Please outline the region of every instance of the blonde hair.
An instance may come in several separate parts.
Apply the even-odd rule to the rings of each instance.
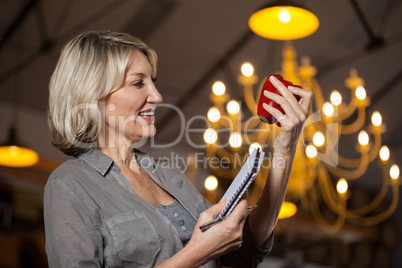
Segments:
[[[157,54],[143,42],[139,39],[124,33],[88,31],[77,36],[67,43],[62,52],[49,84],[49,101],[48,120],[52,135],[52,144],[68,155],[76,156],[88,149],[97,146],[96,141],[99,135],[101,127],[99,105],[99,101],[103,99],[109,94],[122,86],[126,69],[129,64],[134,51],[140,51],[148,58],[153,70],[153,76],[156,77]]]

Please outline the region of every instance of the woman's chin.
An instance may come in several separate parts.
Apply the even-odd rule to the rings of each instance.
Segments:
[[[143,130],[141,137],[141,139],[145,139],[154,137],[156,134],[156,129],[154,125],[153,125],[148,128]]]

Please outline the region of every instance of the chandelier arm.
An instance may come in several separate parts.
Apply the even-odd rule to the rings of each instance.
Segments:
[[[352,180],[357,179],[364,175],[367,170],[369,163],[369,157],[368,153],[362,153],[362,155],[361,160],[362,158],[361,164],[357,169],[351,170],[347,170],[338,166],[336,167],[335,167],[331,165],[326,165],[327,168],[331,173],[340,178],[347,178],[348,180]]]
[[[347,218],[359,218],[359,217],[367,214],[375,209],[384,199],[388,190],[388,188],[390,184],[390,179],[388,175],[388,165],[382,163],[381,166],[382,166],[382,170],[383,176],[382,175],[383,183],[382,187],[381,189],[377,196],[369,203],[362,207],[357,209],[352,209],[347,212]],[[392,197],[395,198],[395,196]]]
[[[374,216],[368,217],[352,218],[348,218],[348,221],[355,223],[360,225],[369,226],[375,225],[385,220],[391,216],[397,207],[398,206],[399,198],[399,184],[398,180],[392,182],[392,187],[393,197],[392,201],[390,205],[386,210],[381,213]]]
[[[323,96],[321,87],[320,86],[316,80],[317,79],[312,79],[312,84],[310,89],[313,93],[315,106],[316,106],[316,110],[321,110],[322,106],[323,107],[325,100]]]
[[[244,87],[244,96],[245,102],[247,106],[251,113],[255,116],[257,115],[257,103],[255,100],[254,94],[253,91],[253,86],[248,84],[245,84]]]
[[[229,116],[224,115],[222,116],[221,114],[219,121],[216,123],[218,123],[218,127],[216,128],[217,132],[219,129],[225,128],[231,130],[232,130],[234,126],[233,127],[233,123],[230,119]]]
[[[324,201],[330,210],[335,213],[338,213],[338,206],[340,197],[332,185],[332,182],[326,169],[321,165],[319,167],[318,176],[320,188],[323,193],[323,197]]]
[[[312,215],[316,222],[317,222],[320,229],[327,233],[333,234],[339,231],[342,227],[344,223],[345,219],[345,213],[338,214],[337,213],[338,217],[335,223],[331,224],[326,221],[322,215],[320,210],[318,206],[319,201],[317,199],[316,192],[315,194],[314,187],[310,192],[312,196],[312,200],[310,208],[311,208]],[[347,205],[345,204],[347,203],[343,202],[338,207],[339,211],[343,208],[339,208],[343,205]]]
[[[317,178],[317,171],[319,163],[318,159],[314,158],[306,158],[306,154],[303,154],[303,162],[298,165],[302,165],[308,168],[306,169],[301,168],[301,172],[305,177],[304,185],[303,190],[301,197],[301,203],[304,209],[309,210],[311,205],[309,201],[308,194],[309,190],[314,187],[315,182]],[[297,176],[297,174],[293,173],[292,172],[293,176]],[[295,160],[294,164],[298,164]],[[291,179],[289,180],[292,180],[292,176]]]
[[[328,124],[327,127],[326,148],[325,153],[319,155],[322,161],[330,165],[336,166],[339,164],[338,143],[338,142],[340,138],[340,133],[338,129],[339,127],[336,123],[336,125],[332,124]]]
[[[229,115],[229,117],[233,123],[233,128],[231,132],[238,132],[240,131],[239,127],[241,126],[241,121],[240,123],[241,118],[240,113],[239,115],[240,111],[238,114],[233,115]]]
[[[358,106],[355,97],[352,97],[352,100],[346,105],[342,105],[341,103],[342,108],[337,110],[340,110],[340,113],[337,120],[340,121],[342,121],[350,117],[356,110]]]
[[[227,128],[232,125],[224,123],[221,122],[221,118],[225,118],[225,119],[229,118],[229,117],[224,108],[224,104],[230,97],[228,93],[224,93],[223,95],[219,96],[218,96],[214,94],[210,94],[210,99],[214,104],[215,107],[219,110],[220,116],[220,120],[218,120],[219,125]],[[231,123],[230,120],[229,122]]]
[[[352,170],[347,170],[342,168],[336,167],[334,167],[330,165],[326,165],[329,171],[332,174],[339,178],[346,178],[349,180],[353,180],[357,179],[361,177],[366,173],[368,166],[368,155],[362,159],[362,165],[356,169]]]
[[[234,120],[233,119],[230,115],[227,114],[223,108],[223,107],[222,103],[218,102],[216,102],[215,105],[215,107],[217,107],[220,113],[220,117],[218,121],[216,122],[210,122],[212,123],[212,127],[217,131],[217,133],[224,131],[224,129],[228,129],[231,133],[235,128],[235,126],[233,123]]]
[[[309,189],[313,188],[314,186],[314,182],[317,176],[317,171],[316,173],[317,167],[317,163],[316,159],[308,159],[309,162],[311,162],[311,165],[306,165],[308,169],[304,174],[306,177],[305,182],[301,196],[301,204],[304,209],[309,210],[311,205],[309,204],[308,193]]]
[[[358,116],[356,120],[353,123],[346,125],[341,124],[341,128],[340,129],[343,135],[344,134],[351,134],[356,132],[364,126],[366,115],[366,107],[364,106],[360,106],[359,104],[358,109]]]
[[[381,133],[377,131],[376,131],[372,134],[374,134],[374,144],[372,148],[370,149],[369,154],[369,163],[373,162],[377,157],[381,147],[381,141],[382,141],[381,137]],[[339,166],[345,167],[348,168],[356,168],[360,166],[361,164],[361,158],[347,158],[340,155],[338,155]]]

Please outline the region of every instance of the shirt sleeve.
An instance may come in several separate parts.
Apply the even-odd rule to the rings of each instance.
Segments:
[[[44,194],[44,216],[46,236],[46,251],[48,258],[49,268],[86,267],[102,267],[103,263],[103,248],[101,235],[88,214],[83,203],[74,191],[62,181],[54,178],[50,178],[47,183]]]
[[[235,251],[231,252],[227,254],[221,258],[222,263],[226,266],[244,268],[252,268],[256,267],[263,261],[265,257],[271,250],[273,245],[274,239],[273,232],[267,242],[261,248],[257,246],[255,239],[250,229],[248,222],[248,217],[247,217],[244,225],[243,232],[243,240],[241,248]]]

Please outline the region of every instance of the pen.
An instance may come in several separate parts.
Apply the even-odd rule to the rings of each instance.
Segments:
[[[254,209],[259,205],[255,205],[248,207],[246,210],[246,212],[252,211]]]
[[[218,218],[220,219],[216,219],[206,224],[201,225],[199,228],[202,230],[204,230],[222,221],[222,218]]]
[[[208,223],[204,224],[202,224],[199,228],[202,230],[204,230],[222,221],[223,219],[221,218],[217,218],[219,219],[216,219]],[[248,207],[246,210],[246,212],[247,212],[251,211],[257,207],[257,205],[253,205],[255,206]]]

